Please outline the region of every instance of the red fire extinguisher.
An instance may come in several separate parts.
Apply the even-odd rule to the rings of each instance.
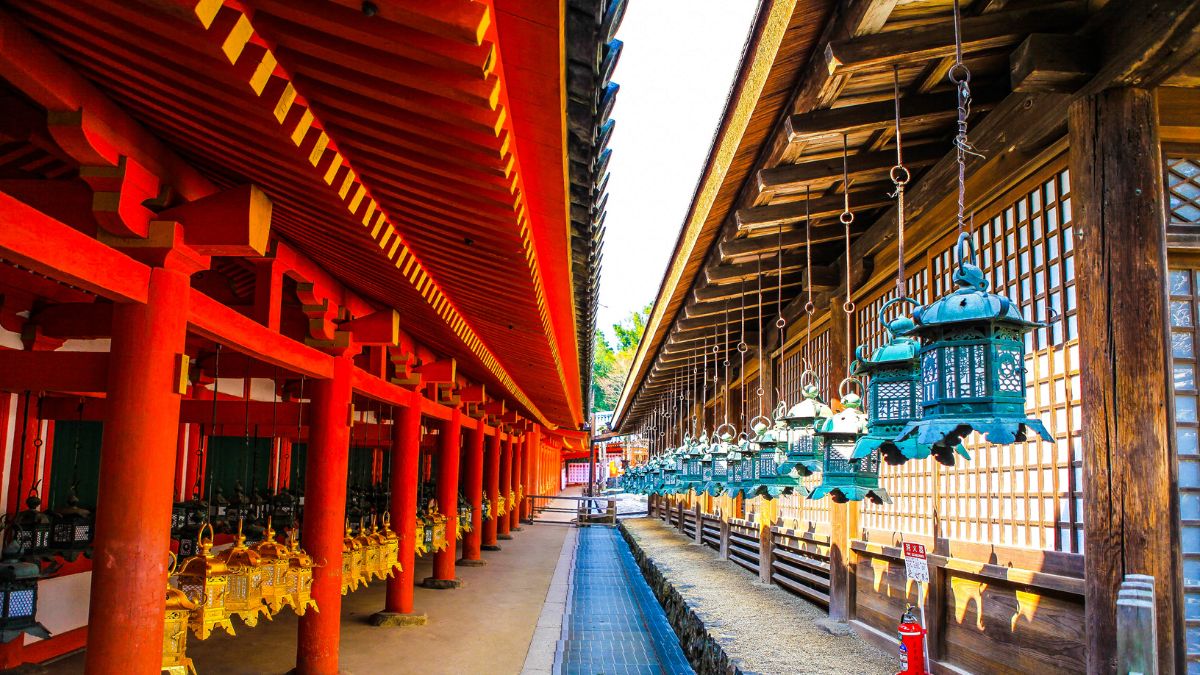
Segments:
[[[899,641],[900,670],[896,675],[928,675],[925,660],[925,639],[927,632],[912,612],[913,606],[908,604],[906,610],[902,616],[898,627]]]

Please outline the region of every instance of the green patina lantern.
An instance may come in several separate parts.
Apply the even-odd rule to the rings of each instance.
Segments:
[[[701,437],[694,439],[689,436],[685,438],[684,453],[683,459],[684,463],[684,469],[680,483],[681,494],[685,494],[691,490],[699,491],[703,478],[703,471],[701,461],[703,457],[707,443],[707,434],[702,432]]]
[[[663,464],[661,456],[655,456],[650,463],[652,468],[651,473],[651,491],[655,494],[664,494],[664,479]]]
[[[676,456],[676,449],[668,449],[660,458],[663,468],[663,493],[668,494],[677,494],[679,487],[679,476],[680,472]]]
[[[802,400],[794,406],[781,418],[785,426],[786,449],[784,462],[778,468],[785,473],[792,473],[798,478],[813,474],[821,469],[821,446],[816,442],[815,433],[818,425],[832,416],[832,409],[820,399],[818,382],[815,373],[806,369],[801,375],[801,386]],[[794,486],[799,487],[798,480]]]
[[[819,499],[829,495],[833,501],[841,503],[866,499],[879,504],[892,502],[889,496],[879,485],[880,454],[878,448],[859,450],[859,440],[866,434],[868,417],[862,410],[862,400],[859,394],[846,390],[848,384],[856,384],[861,387],[861,383],[853,378],[847,378],[840,386],[843,410],[818,424],[816,435],[823,451],[821,483],[808,495],[809,499]],[[861,451],[862,456],[855,455]]]
[[[893,305],[903,302],[918,306],[910,297],[890,299],[881,309],[878,316],[889,337],[889,341],[869,355],[862,346],[857,349],[852,371],[855,376],[868,377],[868,432],[857,441],[854,457],[862,457],[877,449],[887,464],[900,465],[911,459],[923,459],[933,454],[941,464],[953,465],[955,453],[970,458],[964,448],[959,444],[933,446],[920,443],[914,435],[902,440],[896,440],[897,436],[910,422],[921,419],[921,374],[918,341],[908,336],[914,326],[911,318],[903,314],[889,322],[884,317]]]
[[[726,486],[726,492],[731,497],[736,498],[745,494],[746,484],[746,470],[747,453],[749,444],[744,432],[738,434],[737,440],[729,451],[727,456],[728,466],[728,480]]]
[[[737,448],[733,443],[736,431],[730,423],[724,423],[715,430],[713,440],[706,455],[702,460],[702,466],[707,460],[704,488],[705,493],[713,497],[719,496],[724,493],[729,481],[729,453]]]
[[[774,425],[768,419],[766,425],[756,423],[753,427],[757,434],[750,443],[755,464],[753,479],[746,489],[746,496],[761,496],[770,499],[793,492],[799,484],[798,475],[791,470],[793,465],[787,462],[788,434],[789,430],[783,419],[787,405],[781,403],[775,414]]]
[[[896,438],[899,442],[914,436],[919,443],[934,446],[955,446],[972,431],[985,435],[989,443],[1004,444],[1028,440],[1034,433],[1051,442],[1053,438],[1040,420],[1027,418],[1025,414],[1025,335],[1042,324],[1025,320],[1017,306],[1006,297],[988,292],[987,278],[976,264],[974,244],[970,235],[962,233],[957,247],[958,267],[953,276],[958,290],[914,311],[912,335],[920,340],[922,418],[908,423]]]

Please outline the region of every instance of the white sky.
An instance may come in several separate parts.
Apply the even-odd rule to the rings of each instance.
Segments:
[[[758,3],[758,0],[631,0],[617,37],[625,43],[613,80],[620,85],[612,118],[616,120],[612,148],[598,327],[612,339],[611,325],[655,298],[722,113]]]

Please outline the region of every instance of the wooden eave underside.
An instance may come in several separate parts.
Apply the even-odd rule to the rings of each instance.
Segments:
[[[218,13],[209,29],[199,17],[222,3],[103,1],[86,3],[10,2],[4,8],[82,74],[220,187],[251,183],[261,186],[274,201],[274,230],[349,286],[377,303],[398,309],[413,336],[457,359],[466,375],[508,394],[533,418],[551,425],[576,425],[580,410],[572,311],[568,299],[569,342],[558,339],[531,233],[532,200],[524,186],[490,11],[483,3],[450,0],[419,6],[386,8],[381,16],[365,17],[357,4],[295,0],[257,0],[243,4],[251,33],[239,55],[230,56],[230,45],[246,27],[223,27]],[[565,174],[559,166],[559,226],[560,248],[569,252]],[[553,200],[535,206],[543,217],[554,212]],[[306,120],[278,119],[307,109]]]
[[[637,431],[696,360],[718,343],[720,359],[743,338],[753,351],[760,331],[757,282],[742,284],[739,270],[763,268],[762,331],[766,351],[779,349],[774,322],[780,309],[790,324],[803,316],[806,212],[810,220],[813,291],[819,312],[845,292],[846,260],[850,260],[851,289],[871,278],[875,259],[894,268],[896,216],[889,171],[895,161],[893,78],[899,78],[904,158],[913,177],[908,186],[909,251],[919,251],[952,220],[953,212],[955,95],[946,75],[954,60],[951,3],[947,0],[850,0],[819,26],[821,37],[795,80],[787,85],[787,112],[776,117],[770,134],[757,143],[753,169],[728,174],[720,190],[737,195],[689,250],[676,249],[673,265],[687,263],[681,282],[660,292],[665,318],[649,327],[614,417],[614,430]],[[1085,2],[963,1],[964,60],[972,74],[971,138],[984,156],[967,167],[970,203],[981,205],[1030,171],[1037,159],[1055,148],[1065,130],[1066,108],[1072,98],[1104,86],[1158,84],[1200,50],[1195,33],[1198,9],[1183,0],[1138,6],[1113,3],[1090,16]],[[843,141],[848,153],[852,247],[847,258],[840,216],[845,195],[842,164]],[[776,307],[775,270],[781,257],[784,265],[783,307]],[[1159,29],[1131,32],[1127,27],[1149,22]],[[750,357],[746,375],[753,376],[754,359]]]

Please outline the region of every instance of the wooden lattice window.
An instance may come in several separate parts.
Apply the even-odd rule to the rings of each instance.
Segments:
[[[971,460],[959,460],[954,468],[943,467],[930,459],[882,468],[882,484],[895,499],[892,505],[863,504],[862,525],[867,529],[1053,550],[1082,552],[1082,472],[1075,283],[1069,178],[1061,160],[1017,188],[1012,202],[1006,200],[977,215],[974,235],[980,264],[996,292],[1007,295],[1019,304],[1026,318],[1050,322],[1048,327],[1035,330],[1027,338],[1027,411],[1045,421],[1055,437],[1055,444],[1038,441],[1002,446],[968,442]],[[951,233],[928,250],[923,264],[915,264],[912,276],[920,276],[930,295],[924,298],[910,285],[911,292],[923,301],[952,291],[956,234]],[[877,288],[859,296],[858,338],[865,343],[875,345],[882,336],[875,317],[886,296]]]
[[[1170,220],[1172,224],[1183,224],[1194,225],[1200,222],[1200,159],[1193,157],[1166,157],[1166,179],[1169,202]]]
[[[1168,285],[1174,409],[1180,506],[1180,517],[1188,656],[1189,662],[1200,662],[1200,439],[1200,422],[1198,418],[1197,354],[1198,320],[1200,313],[1200,269],[1172,269],[1169,273]]]

